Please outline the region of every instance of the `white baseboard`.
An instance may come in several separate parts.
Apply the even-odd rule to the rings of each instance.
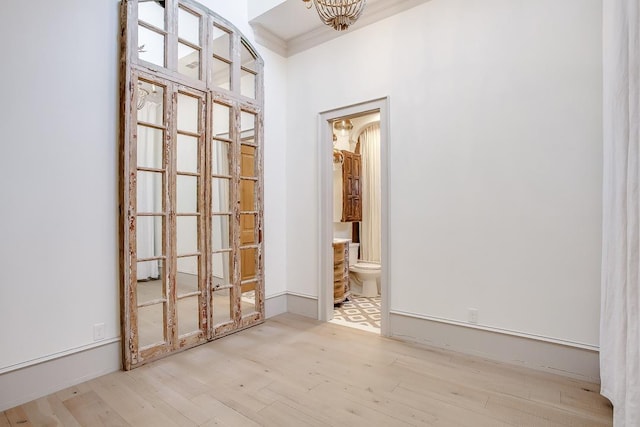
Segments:
[[[265,318],[270,318],[287,312],[287,295],[285,291],[280,293],[265,297]]]
[[[318,302],[317,297],[307,295],[288,292],[287,295],[287,312],[308,317],[315,319],[318,319]]]
[[[81,351],[1,374],[0,379],[0,411],[2,411],[72,386],[121,369],[120,340],[109,342],[104,345]]]
[[[488,359],[548,372],[586,381],[599,383],[599,352],[596,350],[567,345],[475,328],[468,327],[416,317],[406,313],[392,312],[390,316],[390,336],[397,339],[429,345],[435,347],[477,356]]]

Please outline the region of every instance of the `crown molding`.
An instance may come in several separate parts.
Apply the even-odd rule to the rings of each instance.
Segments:
[[[254,32],[255,41],[259,44],[284,57],[288,57],[288,46],[287,41],[279,37],[265,27],[261,24],[254,22],[249,22]]]
[[[250,24],[254,30],[255,34],[256,42],[285,57],[291,56],[364,27],[424,3],[431,0],[384,0],[368,4],[363,14],[355,24],[345,31],[339,32],[319,23],[319,25],[312,28],[296,37],[286,40],[279,37],[268,28],[261,24],[252,20]],[[282,25],[287,25],[283,21]]]

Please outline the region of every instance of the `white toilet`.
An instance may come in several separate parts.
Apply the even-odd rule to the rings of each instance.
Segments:
[[[352,293],[356,295],[360,295],[366,297],[374,297],[380,295],[380,286],[381,264],[358,260],[358,243],[350,243],[349,252],[349,267],[350,285]]]

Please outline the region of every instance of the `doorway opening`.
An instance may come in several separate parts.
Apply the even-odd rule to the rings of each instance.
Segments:
[[[320,114],[319,138],[320,206],[320,260],[319,319],[387,335],[389,314],[388,209],[388,99],[384,98],[326,112]]]

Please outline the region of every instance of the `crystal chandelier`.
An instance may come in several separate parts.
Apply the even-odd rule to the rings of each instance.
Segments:
[[[362,13],[366,4],[366,0],[303,0],[307,6],[307,8],[311,8],[312,1],[323,23],[334,28],[338,31],[346,30],[349,26],[355,23]]]

